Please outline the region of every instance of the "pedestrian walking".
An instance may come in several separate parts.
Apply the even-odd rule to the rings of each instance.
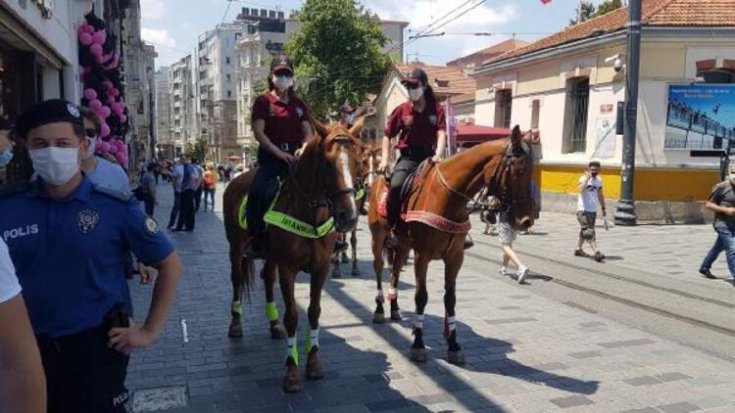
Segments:
[[[181,205],[178,219],[175,231],[180,231],[193,232],[195,225],[195,196],[199,183],[199,174],[197,169],[192,163],[190,158],[184,156],[184,162],[182,166],[183,174],[181,189]]]
[[[217,180],[218,175],[214,168],[214,166],[211,162],[206,165],[206,170],[203,175],[204,197],[204,211],[207,211],[208,199],[209,199],[210,210],[213,212],[215,203],[215,196]]]
[[[497,230],[500,244],[503,252],[502,257],[502,264],[499,270],[500,275],[509,275],[508,269],[508,265],[511,261],[517,268],[516,274],[518,283],[521,284],[524,282],[529,270],[520,260],[513,248],[513,243],[517,237],[517,233],[510,224],[508,214],[504,210],[497,213]]]
[[[204,188],[203,177],[205,171],[199,164],[199,159],[192,159],[192,165],[196,168],[198,176],[197,179],[197,185],[194,197],[195,203],[195,212],[198,212],[200,208],[203,195]]]
[[[0,332],[0,401],[0,412],[13,413],[46,413],[47,406],[45,377],[37,344],[30,323],[18,280],[7,247],[1,236],[0,239]]]
[[[81,112],[83,120],[85,136],[88,142],[88,148],[82,159],[82,169],[86,176],[92,183],[114,191],[130,194],[131,192],[129,178],[125,171],[119,164],[111,162],[101,157],[95,156],[95,149],[99,138],[101,127],[100,121],[96,113],[90,109],[85,107],[81,107]]]
[[[705,208],[715,212],[713,227],[718,236],[715,243],[705,257],[700,266],[699,273],[708,278],[712,279],[716,278],[711,272],[711,266],[718,257],[721,252],[725,251],[728,267],[731,275],[735,280],[735,190],[733,186],[735,183],[735,165],[731,165],[729,171],[728,179],[715,185],[712,190],[705,204]]]
[[[82,118],[77,105],[58,99],[42,102],[18,118],[16,134],[27,148],[38,179],[15,193],[0,197],[0,231],[6,242],[19,279],[41,355],[46,376],[49,413],[74,413],[124,412],[128,394],[124,385],[130,351],[150,345],[163,325],[176,292],[182,266],[173,247],[151,217],[146,216],[136,201],[126,194],[95,185],[81,172],[81,161],[88,149]],[[126,307],[130,295],[123,271],[123,262],[131,249],[143,262],[156,268],[159,273],[148,313],[142,326],[134,324]]]
[[[182,187],[184,175],[184,166],[181,158],[178,158],[172,167],[171,176],[171,182],[174,195],[174,200],[167,228],[170,230],[174,230],[180,214],[182,194]]]
[[[598,175],[601,167],[600,163],[596,161],[591,161],[586,171],[578,180],[578,198],[577,219],[581,227],[580,230],[577,248],[574,255],[581,257],[590,257],[599,262],[603,261],[605,257],[598,248],[596,239],[595,222],[596,224],[598,202],[604,219],[606,218],[606,210],[605,201],[603,193],[602,180]],[[585,242],[589,245],[592,251],[591,255],[586,253],[584,249]]]
[[[150,162],[147,166],[147,170],[142,177],[139,185],[143,199],[144,207],[145,211],[148,216],[153,217],[154,213],[155,205],[157,205],[156,180],[155,175],[156,165]]]

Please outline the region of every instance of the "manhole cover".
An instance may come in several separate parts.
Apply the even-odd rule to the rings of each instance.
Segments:
[[[133,396],[132,409],[133,413],[152,412],[163,411],[175,408],[186,407],[187,401],[186,386],[177,386],[175,387],[166,387],[138,390],[134,392]]]

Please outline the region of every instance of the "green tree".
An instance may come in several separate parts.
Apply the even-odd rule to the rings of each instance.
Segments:
[[[302,28],[284,45],[294,64],[297,76],[295,80],[299,95],[305,99],[313,115],[317,117],[325,116],[346,101],[356,103],[362,102],[367,94],[378,90],[392,60],[382,49],[388,39],[382,32],[379,18],[354,0],[306,0],[296,15]]]
[[[620,8],[623,7],[622,0],[606,0],[598,6],[596,14],[599,16],[603,15]]]
[[[622,7],[622,0],[605,0],[596,7],[593,1],[589,0],[585,0],[581,2],[582,11],[581,16],[582,22],[605,14]],[[570,25],[577,25],[580,15],[579,5],[575,10],[575,18],[570,20]]]
[[[207,146],[207,141],[204,139],[200,139],[193,143],[187,142],[185,150],[185,155],[193,159],[198,159],[201,163],[205,159]]]

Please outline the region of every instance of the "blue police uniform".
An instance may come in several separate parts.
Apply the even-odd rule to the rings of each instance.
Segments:
[[[45,195],[40,179],[23,190],[0,197],[0,235],[7,244],[21,285],[33,328],[37,336],[47,381],[48,413],[122,413],[128,396],[124,385],[129,357],[107,347],[110,327],[126,325],[127,313],[121,310],[131,299],[123,268],[124,260],[131,250],[146,264],[158,264],[173,252],[173,247],[152,218],[145,215],[138,202],[128,195],[95,185],[85,176],[77,189],[64,199],[55,200]]]
[[[24,292],[24,297],[36,335],[52,337],[68,335],[100,325],[109,309],[129,301],[129,292],[126,279],[122,271],[125,255],[131,250],[146,264],[157,264],[173,252],[173,247],[152,218],[146,216],[136,200],[105,188],[95,186],[85,177],[79,187],[65,199],[54,200],[44,195],[39,182],[23,192],[0,198],[0,233],[7,244]]]

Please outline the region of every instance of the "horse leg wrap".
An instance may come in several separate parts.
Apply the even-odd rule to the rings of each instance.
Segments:
[[[445,339],[449,339],[449,338],[456,329],[456,319],[454,316],[450,317],[445,316],[444,325],[444,335]]]
[[[278,309],[277,308],[275,302],[267,302],[265,306],[265,313],[268,321],[271,322],[277,321],[279,317]]]
[[[377,293],[375,298],[376,302],[377,303],[381,304],[385,302],[385,298],[382,289],[377,289]]]
[[[414,331],[419,330],[423,330],[423,328],[424,314],[417,314],[413,324],[414,330]]]
[[[295,365],[298,366],[298,359],[299,357],[297,345],[297,337],[295,334],[294,337],[289,337],[286,339],[287,343],[287,350],[286,355],[287,361],[289,357],[293,359]]]
[[[241,302],[239,301],[233,301],[231,305],[231,312],[233,316],[237,316],[238,317],[242,315],[242,309]]]
[[[396,289],[392,287],[389,287],[388,294],[388,299],[389,301],[393,301],[397,299],[398,297],[398,293]]]
[[[312,349],[313,348],[319,348],[319,328],[315,328],[317,329],[309,329],[309,333],[307,336],[305,344],[306,352],[309,353]]]

